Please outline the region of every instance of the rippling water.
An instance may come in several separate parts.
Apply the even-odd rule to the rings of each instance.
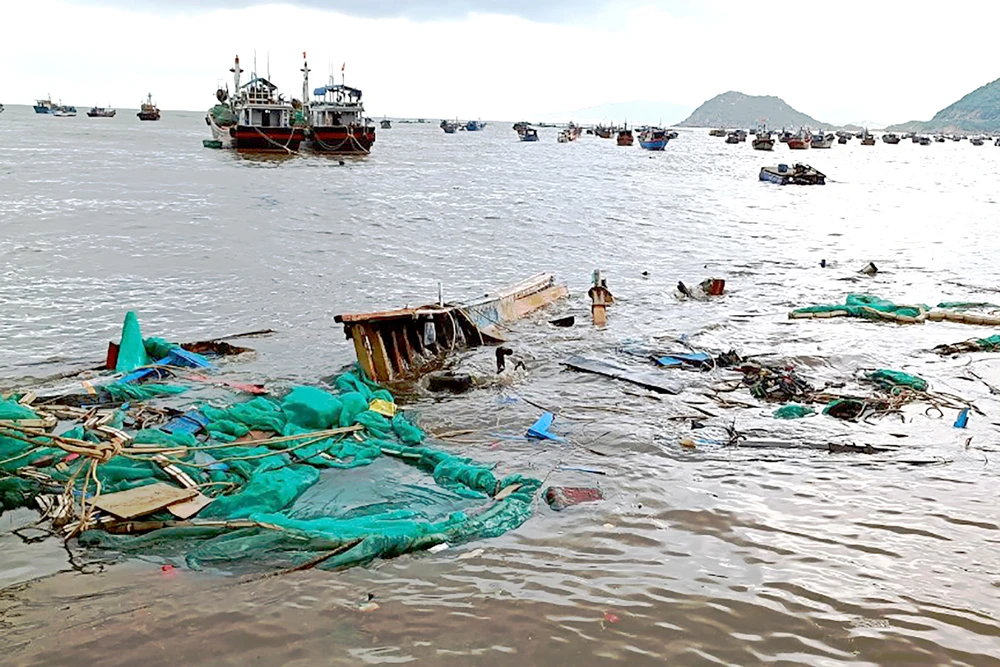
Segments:
[[[519,323],[510,337],[530,372],[512,385],[444,401],[413,397],[423,425],[431,430],[476,429],[480,432],[444,446],[511,471],[533,473],[556,485],[601,485],[607,499],[554,514],[542,502],[534,519],[502,538],[332,574],[315,571],[258,580],[224,573],[161,572],[158,564],[134,561],[91,575],[71,573],[31,580],[67,566],[67,553],[51,541],[26,546],[7,532],[25,516],[0,517],[0,639],[18,664],[66,664],[107,664],[342,664],[434,661],[449,664],[758,664],[1000,664],[1000,520],[997,509],[997,398],[967,371],[1000,386],[1000,366],[988,355],[943,359],[926,351],[934,345],[994,332],[951,323],[904,327],[845,321],[788,321],[790,307],[842,300],[848,291],[869,291],[897,301],[996,300],[999,149],[959,143],[862,147],[856,143],[792,156],[782,147],[771,156],[686,131],[659,155],[589,137],[563,146],[545,129],[538,144],[520,144],[506,122],[449,137],[432,125],[401,125],[380,133],[371,157],[345,163],[318,157],[248,159],[204,148],[201,113],[170,113],[159,124],[138,124],[130,114],[113,120],[48,118],[14,106],[0,117],[0,304],[0,387],[99,360],[129,307],[138,311],[146,333],[184,340],[273,326],[279,334],[253,342],[260,354],[241,371],[280,386],[333,374],[353,357],[333,314],[433,301],[440,281],[448,299],[468,297],[545,269],[569,284],[574,296],[552,312],[588,318],[586,291],[593,268],[601,268],[618,300],[607,328],[552,329],[541,320]],[[925,415],[921,405],[873,424],[845,424],[823,417],[780,423],[743,391],[725,396],[753,407],[726,408],[704,395],[728,375],[673,373],[686,390],[677,397],[654,397],[627,385],[563,370],[560,362],[576,352],[609,358],[623,344],[668,342],[684,334],[698,347],[767,355],[799,365],[813,383],[848,380],[859,368],[890,367],[923,375],[935,389],[973,399],[986,416],[973,414],[965,431],[953,429],[954,411]],[[733,420],[740,431],[801,446],[776,449],[681,448],[693,418],[705,423],[709,439]],[[782,188],[756,182],[760,165],[805,158],[830,177],[823,188]],[[532,403],[559,411],[555,426],[570,442],[539,445],[487,437],[489,432],[521,433],[539,413]],[[673,285],[725,276],[728,296],[708,303],[678,302]],[[834,455],[808,447],[829,442],[898,446],[899,450],[874,456]],[[462,358],[465,367],[489,369],[489,349]],[[558,469],[569,464],[602,469],[606,477]],[[882,270],[869,280],[855,271],[870,260]],[[370,592],[380,608],[358,610]]]

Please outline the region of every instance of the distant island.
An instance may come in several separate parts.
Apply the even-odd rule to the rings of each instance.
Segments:
[[[912,121],[892,126],[886,129],[896,132],[914,132],[923,133],[936,132],[945,133],[968,132],[1000,132],[1000,79],[997,79],[966,95],[956,102],[941,110],[929,121]]]
[[[677,126],[682,127],[733,128],[752,128],[762,123],[766,123],[768,127],[796,129],[802,127],[816,129],[837,127],[828,123],[823,123],[793,108],[780,98],[773,96],[754,96],[735,91],[728,91],[712,98],[701,105],[685,120]],[[857,131],[864,128],[844,125],[843,129]]]

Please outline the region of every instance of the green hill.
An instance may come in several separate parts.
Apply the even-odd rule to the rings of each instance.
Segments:
[[[973,91],[951,105],[941,110],[929,122],[913,121],[889,127],[889,131],[919,132],[1000,132],[1000,78]]]
[[[751,128],[761,123],[766,123],[769,127],[776,128],[784,127],[791,128],[807,127],[815,129],[832,127],[794,109],[781,99],[774,96],[753,96],[734,91],[729,91],[712,98],[701,105],[686,119],[678,126],[685,127],[732,128]]]

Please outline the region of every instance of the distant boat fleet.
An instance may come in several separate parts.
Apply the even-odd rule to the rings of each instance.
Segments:
[[[592,128],[586,129],[573,122],[571,122],[557,134],[557,143],[569,143],[576,142],[583,134],[593,135],[599,138],[608,139],[615,138],[617,146],[633,146],[637,136],[641,148],[653,151],[664,151],[669,141],[678,137],[678,132],[651,126],[642,126],[634,131],[626,125],[619,127],[604,125],[598,125]],[[538,142],[539,138],[537,129],[524,120],[514,124],[513,128],[522,142]],[[552,125],[539,124],[539,127],[555,127]]]
[[[57,117],[75,117],[78,109],[72,105],[64,105],[61,101],[53,104],[50,94],[46,99],[38,99],[33,107],[35,114],[51,115]],[[140,120],[159,120],[160,116],[159,110],[152,101],[152,95],[150,94],[137,115]],[[85,114],[91,118],[115,118],[117,111],[112,107],[100,107],[95,105]],[[0,105],[0,111],[2,111],[2,105]]]
[[[842,145],[849,143],[853,139],[859,139],[862,146],[874,146],[877,138],[866,129],[854,133],[845,131],[831,132],[814,132],[804,127],[795,132],[784,130],[778,134],[778,141],[787,145],[790,150],[821,149],[830,149],[834,143]],[[929,145],[934,142],[943,143],[949,140],[957,142],[968,139],[973,146],[981,146],[992,140],[996,146],[1000,146],[1000,136],[994,139],[984,135],[970,137],[963,135],[936,135],[933,139],[929,136],[916,133],[909,133],[902,136],[892,132],[886,132],[881,135],[882,142],[894,146],[906,138],[919,145]],[[761,125],[753,133],[752,147],[756,150],[769,151],[774,149],[775,141],[773,137],[775,132]],[[709,130],[709,137],[724,137],[727,144],[738,144],[746,141],[748,133],[742,129],[732,130],[718,128]]]

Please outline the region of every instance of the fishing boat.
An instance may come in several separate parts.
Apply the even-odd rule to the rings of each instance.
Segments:
[[[306,136],[306,120],[300,104],[294,105],[276,94],[277,86],[253,72],[248,83],[241,83],[242,70],[237,56],[230,71],[234,74],[234,93],[231,98],[225,90],[216,91],[220,104],[213,108],[205,118],[212,130],[214,141],[228,136],[228,145],[238,151],[295,153]],[[220,105],[229,107],[228,113],[220,109]]]
[[[666,136],[667,136],[668,140],[673,140],[678,138],[679,134],[677,131],[672,130],[667,132]]]
[[[480,131],[485,128],[486,124],[480,120],[475,121],[471,120],[465,124],[465,131]]]
[[[755,137],[752,141],[752,148],[755,150],[772,151],[775,143],[770,131],[763,127],[759,127],[755,132]]]
[[[563,130],[558,134],[557,139],[557,143],[568,143],[574,140],[569,130]]]
[[[761,168],[759,176],[760,181],[775,183],[781,185],[793,184],[798,185],[825,185],[825,175],[808,165],[797,163],[791,168],[786,164],[780,164],[774,167],[767,166]]]
[[[618,131],[616,138],[616,142],[618,146],[632,146],[634,142],[633,132],[625,126]]]
[[[112,118],[116,115],[116,110],[110,107],[104,108],[95,106],[87,112],[87,117],[93,117]]]
[[[820,133],[813,136],[811,140],[811,148],[822,149],[827,149],[831,148],[836,137],[833,133]]]
[[[519,133],[520,141],[525,142],[537,142],[539,139],[536,128],[526,127],[521,131]]]
[[[0,112],[1,114],[4,110],[4,108],[3,104],[0,104]]]
[[[843,135],[838,137],[838,144],[844,145],[848,143],[850,137],[848,136],[843,136]]]
[[[919,144],[920,137],[918,134],[914,133],[911,136],[911,142],[915,144]]]
[[[217,104],[210,109],[205,118],[206,124],[210,127],[213,138],[209,140],[203,140],[203,146],[215,148],[233,148],[233,136],[238,119],[227,89],[219,88],[216,92]]]
[[[513,124],[512,128],[517,132],[519,136],[523,135],[524,131],[528,129],[530,124],[525,121],[521,121]]]
[[[51,113],[56,117],[75,117],[77,114],[77,109],[71,105],[64,105],[60,104],[56,105]]]
[[[943,143],[947,140],[946,139],[943,135],[939,135],[935,137],[935,142],[939,143]]]
[[[728,130],[721,128],[717,129],[713,129],[709,131],[709,136],[714,137],[726,137],[728,134]]]
[[[148,93],[146,101],[142,103],[137,116],[141,121],[158,121],[160,118],[160,111],[154,102],[153,102],[151,93]]]
[[[893,133],[886,133],[882,135],[882,141],[887,144],[894,145],[899,144],[901,140],[899,136]]]
[[[931,138],[927,136],[921,136],[918,141],[919,145],[926,146],[931,144],[932,142]],[[982,145],[982,141],[977,145]]]
[[[789,149],[798,150],[806,149],[810,148],[812,141],[812,136],[810,132],[804,128],[800,128],[799,132],[789,137],[787,143]]]
[[[669,140],[666,131],[660,128],[652,127],[649,127],[640,129],[639,138],[640,147],[646,150],[657,151],[664,151]]]
[[[569,136],[569,141],[576,141],[583,133],[583,128],[577,125],[572,121],[570,121],[567,127],[567,132]]]
[[[615,128],[608,126],[599,125],[594,128],[594,134],[600,138],[610,139],[615,132]]]
[[[52,102],[50,94],[49,97],[45,99],[39,99],[34,106],[34,112],[41,114],[53,114],[57,105]]]
[[[331,154],[351,154],[364,155],[369,154],[376,137],[374,125],[365,115],[362,100],[362,90],[346,86],[343,81],[338,85],[331,74],[328,84],[313,91],[314,99],[308,104],[307,115],[309,127],[307,134],[309,140],[308,145],[313,151]],[[303,98],[307,100],[309,68],[304,60],[303,69]]]
[[[980,136],[976,137],[972,137],[969,139],[970,143],[974,146],[984,146],[984,139]]]
[[[736,144],[740,143],[740,138],[737,132],[731,132],[726,136],[725,143],[730,144]]]
[[[874,146],[876,142],[875,137],[866,130],[862,133],[861,145],[866,146]]]
[[[387,129],[391,129],[391,122],[388,118],[383,118],[383,119],[380,123],[380,129],[386,130]]]
[[[459,127],[457,121],[442,120],[439,126],[446,134],[452,134],[456,133]]]

